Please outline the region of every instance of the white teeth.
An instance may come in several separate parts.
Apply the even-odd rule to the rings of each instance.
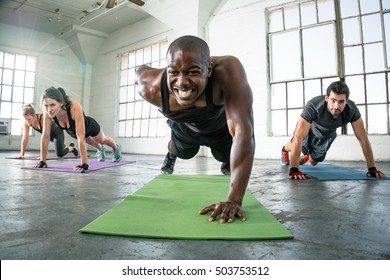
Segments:
[[[191,93],[191,90],[181,91],[183,90],[178,90],[179,95],[187,95]]]

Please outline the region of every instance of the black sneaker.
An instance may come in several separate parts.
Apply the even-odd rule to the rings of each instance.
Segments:
[[[176,161],[177,157],[175,156],[171,157],[169,153],[167,153],[167,154],[164,161],[163,166],[161,168],[161,173],[164,174],[172,174],[174,170],[174,165]]]
[[[223,164],[222,162],[221,168],[221,172],[225,175],[229,175],[231,174],[230,167],[230,162],[224,162]]]
[[[76,158],[79,154],[77,148],[75,148],[75,146],[73,142],[72,142],[68,145],[72,147],[73,147],[72,152]]]

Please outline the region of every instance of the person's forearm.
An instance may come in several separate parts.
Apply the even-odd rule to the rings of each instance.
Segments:
[[[44,138],[46,137],[42,137],[41,142],[41,161],[46,162],[47,158],[48,149],[49,141],[51,140]]]
[[[300,141],[292,141],[291,147],[290,158],[290,166],[291,168],[296,167],[294,168],[299,168],[299,160],[302,148],[302,145]]]
[[[87,149],[86,144],[84,138],[80,138],[82,137],[78,138],[78,144],[80,151],[81,162],[82,164],[86,164],[88,163],[87,154]]]
[[[21,151],[20,153],[22,157],[23,155],[24,157],[25,153],[27,147],[28,141],[27,143],[26,139],[23,138],[21,142]]]
[[[241,206],[243,200],[250,176],[253,164],[254,155],[255,147],[255,142],[254,138],[251,138],[250,141],[244,141],[244,143],[234,143],[234,140],[232,146],[230,160],[231,176],[229,192],[227,200],[237,203]]]
[[[375,167],[375,163],[372,149],[370,144],[367,139],[367,141],[363,142],[362,140],[361,145],[363,153],[363,154],[366,160],[367,168],[374,167]]]

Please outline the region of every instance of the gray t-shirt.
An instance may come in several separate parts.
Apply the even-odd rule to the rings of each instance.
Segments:
[[[327,108],[327,103],[325,99],[325,96],[321,95],[313,98],[306,104],[301,115],[305,120],[312,124],[311,129],[315,136],[322,139],[328,138],[336,133],[336,129],[349,123],[352,123],[358,120],[361,116],[361,115],[357,107],[353,101],[349,100],[348,101],[343,111],[337,119],[333,119]]]

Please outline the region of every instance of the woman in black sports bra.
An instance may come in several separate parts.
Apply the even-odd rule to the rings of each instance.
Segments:
[[[78,140],[78,145],[80,152],[81,160],[81,164],[74,167],[77,170],[88,170],[87,155],[87,150],[86,143],[96,148],[97,150],[97,157],[99,161],[105,161],[105,155],[106,145],[110,146],[113,150],[112,155],[112,161],[117,162],[121,160],[121,145],[117,145],[115,141],[110,137],[106,136],[100,126],[95,119],[84,114],[82,106],[77,102],[70,99],[62,88],[49,87],[42,96],[42,103],[46,112],[43,117],[44,129],[43,130],[41,144],[41,162],[33,167],[38,168],[42,168],[47,167],[45,160],[47,155],[47,147],[49,140],[49,132],[45,128],[50,126],[54,122],[60,129],[64,130],[72,137]]]
[[[21,143],[21,150],[20,154],[17,158],[23,159],[25,154],[26,149],[28,144],[30,131],[30,127],[41,134],[43,130],[42,118],[43,114],[37,114],[32,104],[28,104],[23,106],[23,116],[25,120],[23,128],[23,133]],[[68,147],[65,146],[64,141],[65,139],[63,131],[59,129],[56,125],[52,125],[50,132],[50,140],[54,143],[57,157],[62,157],[66,155],[71,151],[77,158],[78,154],[78,151],[72,142]]]

